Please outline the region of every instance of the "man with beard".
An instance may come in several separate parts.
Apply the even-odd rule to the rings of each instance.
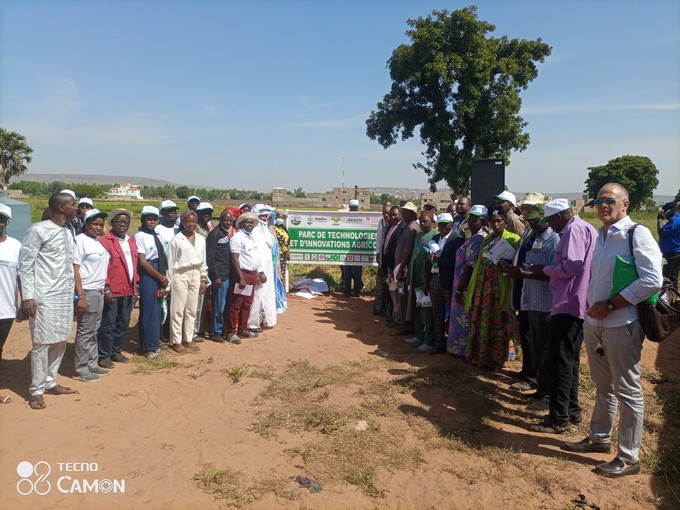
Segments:
[[[49,198],[50,219],[32,225],[26,232],[21,253],[20,274],[24,309],[28,312],[30,319],[29,325],[32,339],[31,364],[32,377],[29,404],[32,409],[45,409],[44,393],[57,395],[78,393],[70,388],[57,384],[56,378],[66,347],[66,340],[71,336],[75,282],[73,264],[74,238],[64,226],[76,217],[76,202],[72,195],[65,193],[55,193]]]

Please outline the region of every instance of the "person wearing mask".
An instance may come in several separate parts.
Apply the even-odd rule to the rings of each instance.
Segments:
[[[258,216],[258,222],[252,232],[253,238],[258,248],[263,271],[266,277],[255,286],[253,300],[249,317],[248,328],[256,334],[262,331],[261,326],[274,327],[277,322],[275,272],[278,259],[275,235],[273,233],[268,223],[271,212],[270,208],[263,204],[256,204],[252,211]]]
[[[2,354],[3,348],[17,314],[17,301],[19,265],[21,246],[20,242],[6,234],[6,229],[12,218],[12,211],[10,207],[0,203],[0,365],[2,361]],[[10,403],[10,396],[0,395],[0,403]]]
[[[114,363],[128,363],[130,359],[122,354],[123,343],[129,327],[130,316],[137,283],[139,279],[138,268],[138,251],[135,239],[127,234],[133,215],[131,211],[123,209],[116,209],[111,212],[110,220],[111,230],[100,238],[100,242],[109,253],[110,257],[107,271],[102,318],[98,332],[99,358],[99,367],[106,369],[113,369]]]
[[[84,226],[84,232],[76,236],[76,244],[73,261],[77,302],[76,301],[77,328],[75,340],[75,379],[85,382],[91,382],[99,380],[101,376],[109,375],[109,371],[98,366],[98,355],[97,332],[101,321],[104,302],[104,292],[110,255],[98,240],[104,234],[105,224],[104,219],[109,216],[95,208],[87,210],[83,218]]]
[[[212,282],[213,292],[212,325],[213,334],[211,339],[222,344],[226,341],[226,333],[228,321],[228,302],[230,284],[231,258],[230,240],[235,234],[233,213],[226,208],[220,215],[218,226],[210,231],[206,240],[206,259],[208,271],[208,276]]]
[[[198,346],[193,343],[198,296],[205,293],[207,282],[206,247],[204,238],[196,233],[198,222],[197,214],[189,210],[180,217],[182,229],[171,241],[168,251],[168,277],[170,281],[169,285],[172,296],[169,313],[170,324],[170,348],[177,353],[182,353],[187,349],[198,350]]]
[[[73,264],[74,238],[64,225],[74,219],[76,214],[76,202],[72,195],[65,193],[55,193],[49,198],[50,219],[33,224],[26,232],[21,253],[19,270],[23,302],[22,306],[28,313],[32,343],[31,358],[31,378],[29,407],[36,410],[46,409],[44,394],[58,395],[79,393],[77,391],[57,384],[58,371],[66,349],[66,342],[72,331],[74,292],[75,286]]]
[[[253,237],[253,231],[258,221],[258,215],[248,211],[241,214],[235,223],[238,230],[230,241],[231,255],[231,278],[233,282],[229,297],[229,317],[227,339],[231,344],[241,344],[241,338],[254,338],[258,335],[247,328],[256,285],[266,280],[267,276],[264,272],[259,249]]]
[[[159,220],[159,210],[153,206],[143,206],[141,214],[141,228],[134,236],[138,249],[139,291],[139,310],[138,331],[141,355],[150,360],[160,358],[160,344],[162,320],[161,298],[166,292],[169,282],[167,275],[167,257],[160,236],[156,230]]]

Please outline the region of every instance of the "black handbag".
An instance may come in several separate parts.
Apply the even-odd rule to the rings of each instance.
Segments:
[[[646,338],[655,342],[660,342],[680,328],[680,294],[676,288],[674,288],[669,279],[664,278],[664,284],[659,294],[659,298],[655,306],[645,301],[637,304],[637,308],[641,325]]]
[[[641,326],[646,338],[651,341],[656,342],[660,342],[680,328],[680,294],[668,278],[664,278],[662,287],[658,295],[658,299],[655,305],[645,301],[641,302],[636,305]],[[633,236],[635,229],[638,225],[636,223],[628,232],[628,241],[631,254],[633,254]]]

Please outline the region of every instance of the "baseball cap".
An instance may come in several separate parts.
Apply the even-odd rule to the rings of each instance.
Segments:
[[[170,200],[165,200],[161,202],[159,210],[162,211],[165,209],[177,209],[178,207],[174,201]]]
[[[146,215],[154,215],[158,216],[159,214],[159,209],[153,206],[149,205],[142,207],[141,215],[142,217]]]
[[[9,219],[13,218],[12,217],[12,212],[10,207],[4,204],[0,203],[0,214],[4,215],[5,216]]]
[[[470,210],[469,214],[480,217],[482,216],[486,216],[488,213],[488,208],[482,205],[473,205]]]
[[[516,198],[514,194],[506,190],[499,194],[494,196],[496,198],[500,199],[504,201],[507,201],[514,205],[516,205]]]

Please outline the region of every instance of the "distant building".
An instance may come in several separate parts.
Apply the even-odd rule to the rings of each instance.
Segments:
[[[141,195],[141,191],[139,186],[127,183],[111,188],[107,193],[108,198],[130,199],[143,200],[143,197]]]
[[[277,207],[290,207],[323,208],[340,209],[348,206],[349,200],[357,198],[360,204],[359,208],[366,210],[371,208],[370,199],[371,193],[369,188],[350,188],[334,187],[331,191],[320,193],[307,193],[305,197],[296,197],[288,193],[285,189],[277,187],[272,190],[272,206]]]

